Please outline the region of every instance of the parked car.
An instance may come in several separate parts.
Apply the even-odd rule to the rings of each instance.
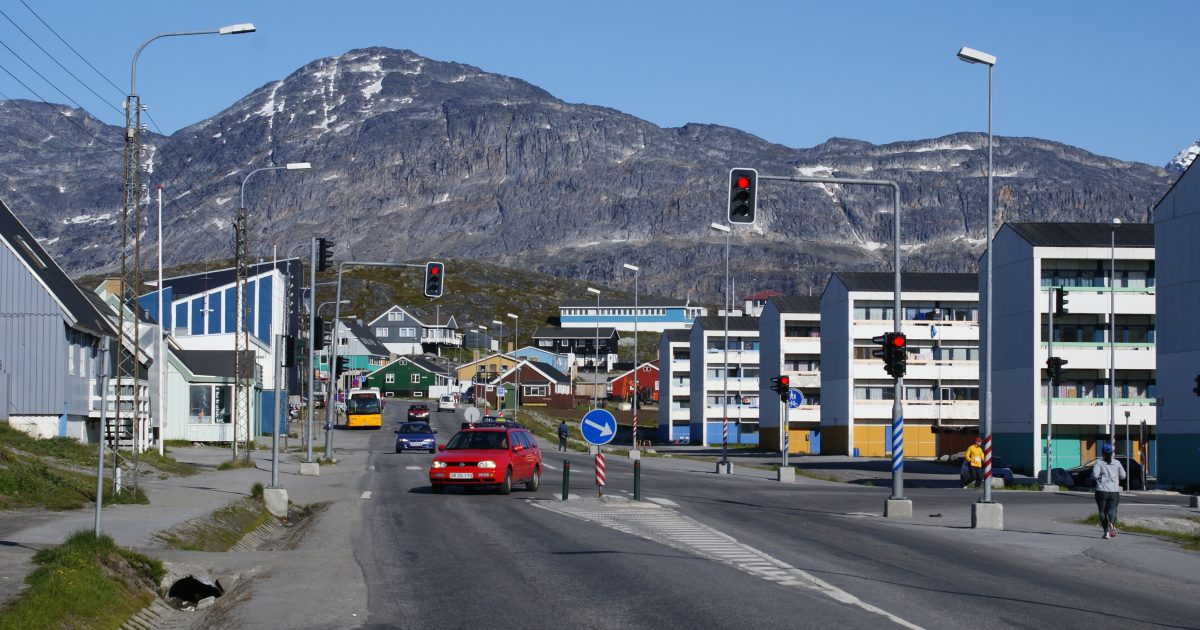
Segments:
[[[436,453],[435,435],[438,431],[425,422],[406,422],[395,431],[397,435],[395,445],[396,453],[401,453],[408,450],[426,450],[430,453]]]
[[[1094,458],[1083,465],[1067,469],[1066,473],[1070,477],[1072,487],[1077,490],[1095,489],[1095,480],[1092,476],[1092,468],[1097,460]],[[1142,480],[1142,465],[1136,461],[1130,462],[1127,456],[1122,455],[1114,457],[1125,469],[1129,479],[1129,489],[1134,490],[1145,490]]]
[[[1004,460],[996,456],[992,456],[992,476],[1003,480],[1006,486],[1011,486],[1014,482],[1014,473]],[[971,482],[969,475],[967,460],[964,457],[960,470],[960,481],[964,486]]]
[[[314,409],[320,409],[325,407],[326,401],[326,395],[323,393],[313,393],[313,405]]]
[[[443,395],[439,397],[438,406],[438,411],[450,411],[452,412],[456,410],[456,406],[454,398],[452,395]]]
[[[408,409],[407,414],[407,420],[411,422],[414,421],[419,421],[428,422],[430,415],[430,413],[428,405],[422,404],[411,404]]]
[[[466,488],[484,486],[495,487],[503,494],[509,494],[513,484],[524,483],[529,492],[539,489],[542,464],[541,454],[534,437],[526,428],[511,422],[497,423],[485,423],[462,429],[446,444],[438,446],[439,452],[429,468],[429,479],[434,493],[442,493],[447,486],[456,485]]]

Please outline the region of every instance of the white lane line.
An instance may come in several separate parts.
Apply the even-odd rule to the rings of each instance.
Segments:
[[[542,466],[545,468],[552,470],[557,470],[559,469],[551,465],[547,464],[543,462]]]
[[[375,470],[375,466],[371,465],[373,466],[369,466],[368,470],[370,471],[374,471]]]
[[[423,469],[419,466],[410,465],[405,467],[406,470],[421,470]]]
[[[361,496],[362,499],[370,499],[373,492],[369,491],[364,491]]]
[[[646,500],[659,505],[670,507],[676,507],[679,505],[677,503],[671,500],[664,498],[648,497]]]

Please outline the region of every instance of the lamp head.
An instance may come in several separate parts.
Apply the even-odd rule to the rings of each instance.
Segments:
[[[221,27],[218,31],[220,35],[241,34],[256,32],[256,27],[251,23],[240,23]]]
[[[591,293],[596,294],[598,297],[601,293],[601,291],[597,289],[591,287],[587,287],[587,291]]]
[[[1122,222],[1120,218],[1113,218],[1111,222],[1112,226],[1116,227],[1120,225],[1121,225]]]
[[[503,324],[504,323],[499,320],[493,320],[492,323],[497,325],[501,325],[502,326]]]
[[[637,272],[639,271],[639,267],[634,265],[628,264],[623,264],[623,268],[632,271]]]
[[[285,166],[287,170],[306,170],[311,169],[311,164],[308,162],[297,162],[293,163],[289,163]]]
[[[995,56],[967,47],[961,47],[956,56],[964,62],[975,64],[984,64],[988,66],[994,66],[997,60]]]
[[[506,316],[510,318],[515,320],[519,319],[518,316],[512,313],[507,313]]]
[[[729,227],[725,225],[714,222],[710,224],[710,228],[718,231],[727,233],[731,231]]]

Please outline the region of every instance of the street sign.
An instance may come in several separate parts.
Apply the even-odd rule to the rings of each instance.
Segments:
[[[467,407],[464,411],[464,415],[466,422],[474,424],[480,420],[481,414],[480,410],[475,407]]]
[[[503,386],[498,386],[496,389],[496,394],[498,398],[504,398],[506,395],[506,388]]]
[[[585,414],[581,422],[581,432],[586,441],[593,445],[599,446],[611,442],[616,433],[617,424],[614,416],[606,410],[600,409],[594,409]]]
[[[791,389],[788,395],[788,409],[796,409],[805,404],[805,399],[803,395],[799,390]]]

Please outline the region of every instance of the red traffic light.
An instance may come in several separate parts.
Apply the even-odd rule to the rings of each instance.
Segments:
[[[440,271],[439,267],[435,266],[431,266],[429,270],[431,275],[435,275],[436,277]]]
[[[788,387],[790,383],[790,378],[787,376],[781,376],[779,379],[780,386],[784,387]]]
[[[742,176],[744,177],[739,177],[736,181],[736,187],[744,189],[750,187],[750,182],[749,178]]]
[[[898,348],[906,347],[906,337],[901,334],[896,334],[898,335],[893,336],[891,341],[894,346]]]

